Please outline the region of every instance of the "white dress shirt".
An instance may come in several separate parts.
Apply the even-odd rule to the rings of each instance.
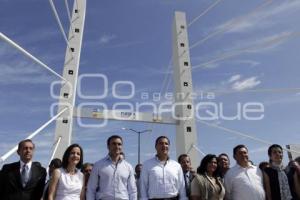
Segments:
[[[229,170],[225,175],[225,183],[226,199],[229,200],[265,200],[265,190],[264,192],[262,173],[260,169],[255,166],[251,165],[249,167],[245,168],[244,168],[237,164],[233,167],[229,169]]]
[[[87,188],[87,200],[99,200],[97,199],[106,200],[127,200],[125,199],[133,200],[137,200],[137,190],[135,181],[134,172],[132,167],[127,161],[123,160],[118,161],[117,164],[114,164],[109,156],[105,157],[94,164],[88,183]]]
[[[178,194],[180,199],[187,199],[185,189],[185,185],[183,173],[180,164],[175,161],[171,160],[167,160],[166,162],[161,162],[155,155],[155,157],[143,163],[143,166],[141,174],[141,199],[145,200],[155,198],[169,198],[176,197]]]
[[[32,164],[32,161],[31,161],[27,163],[26,163],[28,171],[29,172],[30,172]],[[26,164],[24,162],[20,160],[20,173],[22,172],[23,166]]]

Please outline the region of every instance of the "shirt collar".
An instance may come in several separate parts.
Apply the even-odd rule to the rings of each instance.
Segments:
[[[109,154],[108,154],[105,159],[106,160],[110,161],[111,163],[112,161],[112,160]],[[122,157],[121,159],[120,157],[119,160],[117,162],[119,163],[123,161]]]
[[[30,170],[32,165],[32,161],[28,162],[29,163],[24,163],[24,162],[20,160],[20,169],[23,169],[23,166],[26,164],[27,165],[29,170]]]
[[[155,155],[155,156],[155,160],[159,163],[164,162],[160,160],[159,159],[157,155]],[[164,165],[166,165],[169,161],[170,158],[168,156],[167,160],[166,160]]]
[[[249,163],[250,164],[246,167],[243,167],[238,164],[236,164],[237,168],[240,169],[254,168],[255,168],[255,166]]]

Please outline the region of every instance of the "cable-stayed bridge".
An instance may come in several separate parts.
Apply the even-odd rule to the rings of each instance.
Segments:
[[[76,0],[71,12],[68,1],[66,1],[67,14],[70,24],[69,34],[65,33],[63,25],[53,1],[50,1],[50,6],[58,25],[60,31],[66,44],[66,49],[63,74],[57,73],[39,59],[31,54],[15,42],[9,38],[9,34],[1,33],[1,39],[14,47],[38,64],[61,79],[61,86],[58,104],[58,109],[51,119],[40,127],[28,137],[31,138],[38,134],[52,122],[56,122],[53,151],[52,156],[60,156],[64,149],[71,141],[72,138],[73,116],[80,117],[105,119],[109,118],[111,119],[173,124],[177,127],[176,139],[178,153],[194,153],[193,160],[197,161],[201,154],[204,154],[198,146],[197,135],[197,131],[201,136],[201,131],[196,129],[194,118],[192,112],[195,108],[190,98],[186,98],[193,92],[192,77],[192,69],[205,68],[218,61],[228,59],[246,53],[252,52],[260,48],[272,46],[273,44],[297,37],[299,34],[296,32],[283,35],[277,38],[272,38],[261,43],[251,45],[222,54],[221,55],[201,64],[191,65],[189,54],[191,50],[198,47],[213,37],[223,33],[242,21],[245,17],[253,15],[262,9],[270,5],[273,1],[264,1],[244,16],[234,20],[222,29],[216,31],[209,34],[204,38],[189,45],[187,30],[211,10],[218,6],[223,1],[216,1],[188,23],[185,18],[185,14],[181,12],[177,12],[174,16],[173,45],[173,55],[168,66],[173,66],[174,76],[175,94],[180,94],[177,100],[175,98],[175,104],[178,103],[177,109],[174,113],[175,117],[169,117],[162,116],[157,113],[146,113],[122,111],[78,109],[75,105],[77,80],[78,76],[80,54],[82,38],[84,33],[85,7],[85,1]],[[200,123],[233,134],[261,143],[268,145],[272,143],[272,140],[269,141],[258,138],[242,132],[226,128],[219,125],[210,123],[204,120],[196,120]],[[300,88],[280,88],[276,89],[267,89],[251,90],[245,91],[250,93],[267,92],[297,92]],[[170,76],[165,76],[162,85],[162,92],[167,89],[170,85],[171,80]],[[239,92],[238,90],[230,91],[214,91],[214,93],[219,94]],[[13,149],[1,157],[3,161],[17,149]],[[125,85],[128,83],[119,83],[119,85]]]

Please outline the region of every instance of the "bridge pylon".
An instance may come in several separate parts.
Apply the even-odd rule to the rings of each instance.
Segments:
[[[55,134],[55,143],[58,144],[54,146],[54,157],[58,158],[62,158],[63,154],[65,150],[71,143],[72,136],[73,116],[73,112],[75,104],[76,94],[76,88],[78,76],[81,49],[84,27],[86,8],[86,0],[79,0],[74,2],[72,14],[70,23],[71,23],[68,36],[68,42],[65,57],[63,72],[63,77],[69,82],[63,82],[61,87],[59,100],[58,107],[58,112],[59,112],[66,107],[69,109],[63,113],[61,117],[57,119],[56,123]]]

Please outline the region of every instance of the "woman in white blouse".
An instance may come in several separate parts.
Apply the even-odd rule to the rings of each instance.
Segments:
[[[83,162],[83,152],[81,147],[77,144],[71,144],[66,150],[63,156],[62,163],[62,168],[56,169],[54,171],[50,182],[48,200],[85,200],[84,180],[84,176],[80,170]]]

